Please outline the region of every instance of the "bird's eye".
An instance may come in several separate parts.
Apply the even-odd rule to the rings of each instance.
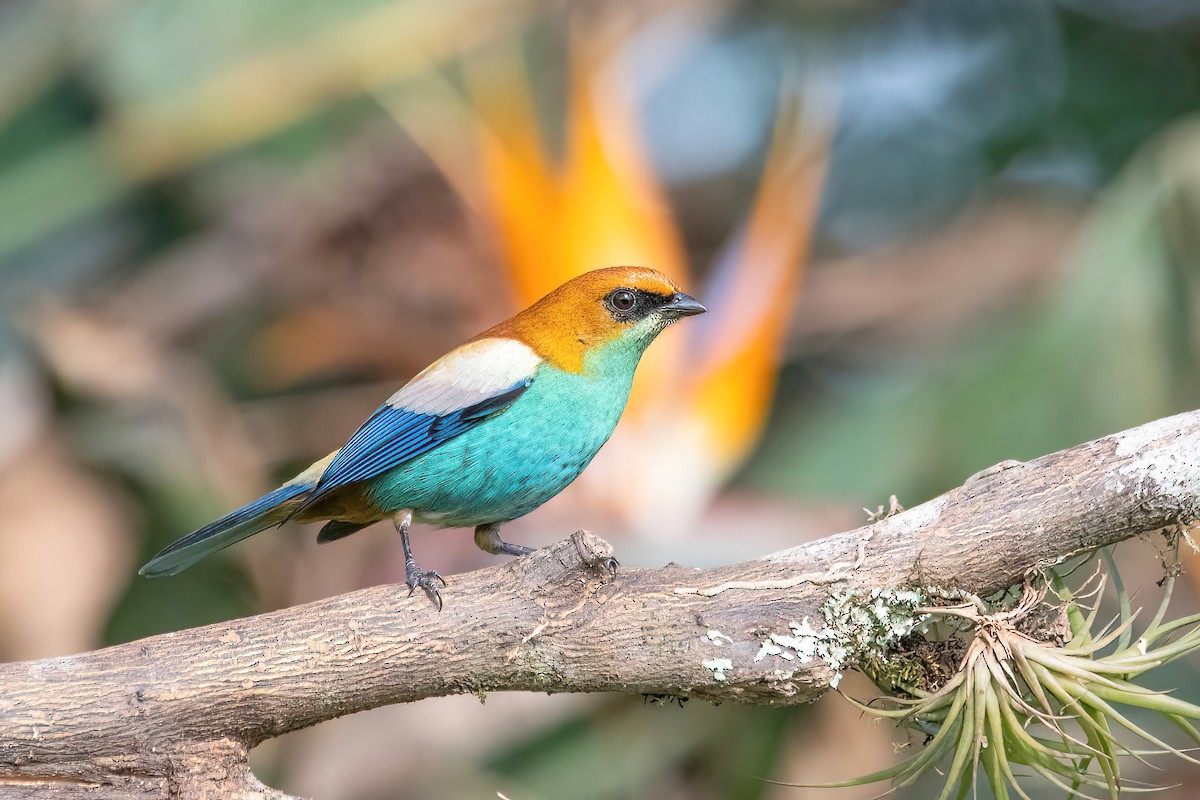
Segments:
[[[634,293],[627,289],[619,289],[610,295],[609,302],[612,308],[617,311],[626,312],[632,309],[636,303],[636,297]]]

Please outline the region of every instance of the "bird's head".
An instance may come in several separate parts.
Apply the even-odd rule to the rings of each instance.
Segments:
[[[618,358],[625,356],[635,361],[660,332],[679,319],[706,312],[704,306],[684,292],[662,273],[643,267],[614,267],[588,272],[569,281],[518,315],[487,334],[511,336],[527,343],[543,358],[553,365],[570,372],[582,372],[589,355],[602,352]]]

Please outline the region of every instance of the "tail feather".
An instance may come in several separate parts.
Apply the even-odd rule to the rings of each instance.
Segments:
[[[285,521],[296,505],[313,487],[312,483],[301,482],[287,484],[205,526],[167,546],[139,570],[139,574],[150,577],[174,575],[208,555]]]

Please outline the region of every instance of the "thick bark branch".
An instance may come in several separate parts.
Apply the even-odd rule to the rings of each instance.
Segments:
[[[387,704],[458,693],[515,690],[668,694],[756,704],[792,704],[812,701],[828,689],[836,667],[817,657],[805,661],[804,647],[763,648],[773,634],[786,638],[807,617],[820,630],[830,594],[934,586],[983,594],[1017,583],[1029,569],[1136,535],[1190,523],[1200,518],[1200,412],[1190,412],[1069,449],[977,480],[888,519],[754,561],[712,569],[609,570],[610,545],[585,532],[524,558],[454,578],[445,590],[445,612],[395,586],[381,586],[290,609],[151,638],[76,656],[0,665],[0,795],[7,797],[282,797],[258,784],[245,766],[246,751],[265,739],[338,716]]]

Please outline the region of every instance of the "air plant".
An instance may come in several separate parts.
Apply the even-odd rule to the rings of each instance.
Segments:
[[[826,787],[853,786],[889,780],[894,789],[911,784],[934,769],[946,776],[938,799],[962,798],[976,785],[980,766],[995,797],[1004,800],[1012,794],[1028,799],[1018,777],[1038,776],[1068,793],[1068,797],[1118,796],[1118,792],[1151,791],[1153,787],[1122,781],[1120,767],[1123,756],[1144,760],[1145,756],[1166,753],[1200,764],[1188,753],[1162,740],[1148,729],[1154,726],[1135,723],[1128,712],[1156,712],[1200,745],[1200,733],[1191,721],[1200,719],[1200,707],[1133,682],[1151,670],[1200,649],[1200,614],[1169,620],[1166,618],[1178,570],[1172,565],[1164,582],[1164,596],[1152,621],[1137,636],[1133,635],[1136,614],[1109,554],[1106,574],[1099,568],[1081,588],[1074,593],[1054,573],[1026,583],[1016,604],[997,611],[976,597],[964,603],[918,609],[926,617],[925,629],[940,624],[953,632],[937,643],[915,636],[906,666],[928,659],[928,647],[963,654],[956,669],[938,676],[936,670],[918,669],[926,684],[896,686],[895,675],[911,680],[915,671],[903,668],[906,657],[903,651],[885,672],[894,678],[881,680],[882,672],[871,675],[890,695],[868,704],[850,700],[870,715],[895,720],[900,725],[928,737],[923,749],[894,767]],[[1119,615],[1098,628],[1100,599],[1110,587],[1119,602]],[[1136,750],[1121,740],[1140,739],[1150,750]]]

